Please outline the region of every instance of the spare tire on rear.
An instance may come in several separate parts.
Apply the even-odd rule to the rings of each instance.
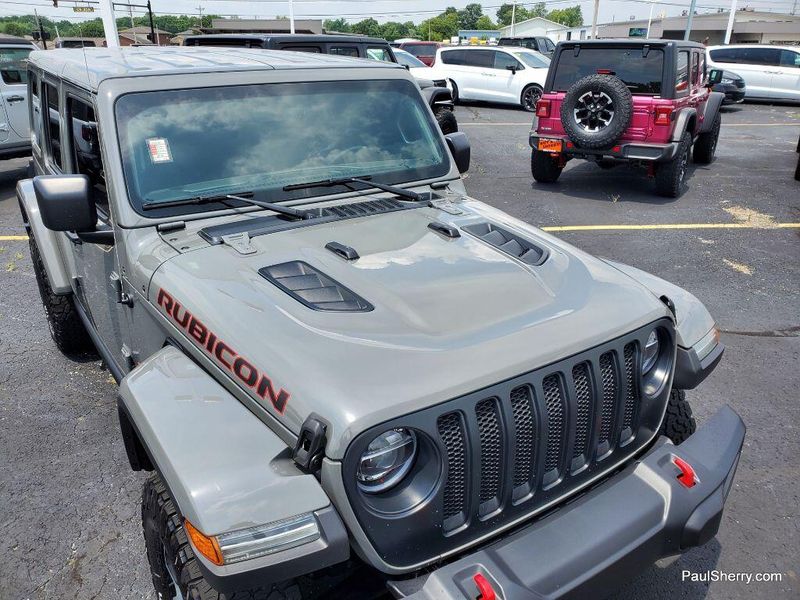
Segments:
[[[633,102],[631,93],[623,81],[611,75],[601,74],[592,74],[579,80],[569,88],[561,105],[560,114],[563,127],[570,139],[579,147],[590,149],[602,149],[611,147],[618,141],[628,127],[632,118]]]

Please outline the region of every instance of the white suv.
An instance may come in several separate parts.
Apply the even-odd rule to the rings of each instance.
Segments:
[[[550,60],[539,52],[523,48],[511,47],[507,48],[467,47],[445,47],[438,50],[434,68],[438,76],[447,79],[452,90],[454,101],[463,100],[479,100],[515,104],[531,112],[535,111],[537,102],[542,94]]]
[[[27,81],[27,61],[29,53],[38,48],[26,39],[0,36],[0,159],[31,155],[31,145],[29,123]]]
[[[800,48],[788,46],[742,44],[738,45],[714,46],[707,48],[708,63],[709,67],[724,69],[735,72],[745,80],[746,86],[745,98],[773,99],[800,101]]]

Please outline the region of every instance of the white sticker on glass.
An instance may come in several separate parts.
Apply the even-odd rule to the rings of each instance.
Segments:
[[[172,158],[168,142],[163,138],[151,138],[146,140],[152,164],[153,163],[158,163],[171,162]]]

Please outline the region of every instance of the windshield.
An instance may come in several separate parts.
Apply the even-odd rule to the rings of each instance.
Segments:
[[[513,54],[528,67],[535,68],[548,68],[550,64],[550,59],[538,53],[526,52],[514,52]]]
[[[249,191],[259,200],[273,202],[341,192],[348,188],[284,190],[284,186],[332,178],[371,176],[375,182],[394,184],[444,176],[450,169],[448,154],[415,85],[406,80],[287,83],[135,93],[120,97],[115,106],[123,165],[130,200],[138,212],[143,204]],[[147,214],[155,217],[226,208],[222,203],[209,204],[149,210]]]
[[[633,94],[660,94],[664,59],[664,52],[659,49],[652,49],[644,56],[643,47],[623,48],[600,47],[596,48],[582,48],[576,57],[573,48],[566,48],[560,52],[553,81],[553,91],[565,91],[577,80],[600,71],[609,71],[624,82]]]
[[[424,68],[428,68],[428,66],[413,55],[405,51],[397,48],[394,52],[398,63],[402,65],[415,68],[419,67]]]

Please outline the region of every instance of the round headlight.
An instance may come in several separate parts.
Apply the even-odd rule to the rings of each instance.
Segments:
[[[417,440],[416,435],[413,431],[403,428],[396,428],[384,432],[378,436],[370,443],[360,459],[356,475],[359,488],[368,493],[376,493],[388,490],[399,482],[408,472],[413,464],[417,451]]]
[[[650,333],[644,347],[642,355],[642,374],[647,374],[653,367],[655,365],[660,353],[660,342],[657,330],[650,331]]]

